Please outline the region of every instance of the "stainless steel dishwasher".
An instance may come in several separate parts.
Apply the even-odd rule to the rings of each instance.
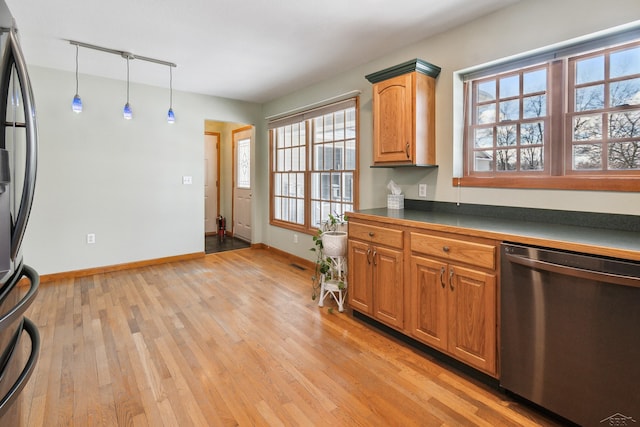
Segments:
[[[569,420],[584,426],[623,425],[640,425],[640,263],[513,244],[502,244],[501,249],[501,280],[500,301],[501,323],[500,386]]]

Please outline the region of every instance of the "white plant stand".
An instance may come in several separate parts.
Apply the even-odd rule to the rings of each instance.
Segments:
[[[331,268],[326,274],[322,274],[320,292],[318,306],[323,307],[325,298],[329,295],[335,300],[338,306],[338,311],[343,313],[347,290],[347,264],[346,256],[328,256],[327,258],[331,263]]]

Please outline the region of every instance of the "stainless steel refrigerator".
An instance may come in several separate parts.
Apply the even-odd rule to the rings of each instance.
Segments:
[[[19,43],[16,25],[4,0],[0,0],[0,24],[2,31],[0,42],[2,61],[0,72],[0,114],[2,129],[0,133],[0,426],[20,426],[20,395],[35,367],[40,345],[39,335],[35,324],[23,315],[35,298],[40,278],[34,269],[24,264],[21,247],[34,196],[37,160],[37,131],[35,109],[32,90],[25,61]]]

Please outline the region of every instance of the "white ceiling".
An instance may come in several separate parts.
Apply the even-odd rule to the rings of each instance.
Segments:
[[[6,0],[17,24],[24,53],[29,64],[71,71],[75,70],[75,47],[66,41],[73,40],[176,63],[173,73],[173,89],[262,103],[323,80],[457,25],[511,4],[519,0],[282,0],[57,0]],[[126,60],[115,55],[79,48],[80,73],[126,80]],[[130,63],[130,81],[168,88],[169,68],[161,65],[135,60]],[[75,81],[70,81],[70,91],[74,90]]]

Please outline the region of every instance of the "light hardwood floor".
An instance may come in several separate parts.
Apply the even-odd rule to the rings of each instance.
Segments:
[[[310,297],[310,271],[296,268],[286,259],[258,248],[209,255],[200,259],[45,283],[27,315],[39,326],[42,342],[39,364],[23,394],[23,418],[25,426],[321,426],[435,426],[440,425],[521,426],[554,425],[549,420],[483,384],[466,377],[417,350],[344,313],[319,308]]]

